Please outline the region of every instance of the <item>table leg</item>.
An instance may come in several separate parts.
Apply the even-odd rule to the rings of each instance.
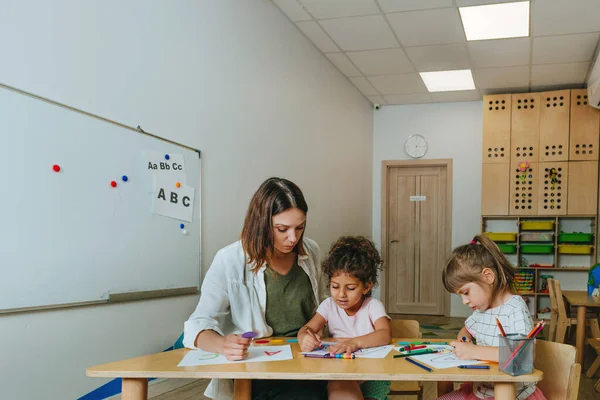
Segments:
[[[587,311],[585,306],[577,306],[577,317],[576,338],[577,358],[577,362],[583,366],[584,346],[585,342],[586,314]]]
[[[450,381],[438,381],[437,384],[437,392],[438,397],[451,392],[454,391],[454,382]]]
[[[122,400],[148,400],[148,378],[122,378]]]
[[[514,383],[508,382],[494,382],[494,395],[496,400],[512,400],[516,399],[516,388]]]
[[[250,400],[252,391],[252,381],[249,379],[234,379],[234,400]]]

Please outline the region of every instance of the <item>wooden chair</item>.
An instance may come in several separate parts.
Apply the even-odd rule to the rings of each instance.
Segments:
[[[577,400],[578,395],[581,370],[581,365],[576,363],[577,351],[574,346],[542,340],[536,340],[534,367],[544,372],[544,379],[536,384],[548,400]]]
[[[551,323],[549,338],[558,343],[564,343],[567,329],[576,326],[577,322],[576,318],[569,315],[562,292],[559,280],[548,279],[548,284],[551,303],[551,307],[554,308],[553,301],[557,311],[557,316],[555,326],[554,335],[552,335],[553,330],[552,325],[552,318]],[[589,327],[591,332],[591,337],[600,337],[600,326],[597,318],[592,313],[586,320],[586,327]]]
[[[556,341],[556,335],[558,319],[558,305],[554,288],[554,284],[553,279],[549,278],[547,282],[549,292],[549,296],[551,305],[551,314],[549,330],[548,335],[548,341]]]
[[[591,367],[587,370],[586,377],[591,379],[600,367],[600,338],[595,339],[588,339],[588,344],[597,352],[597,356]],[[599,378],[595,385],[595,390],[600,393],[600,380]]]
[[[415,320],[391,320],[392,334],[392,338],[422,338],[419,322]],[[416,395],[418,400],[422,400],[423,396],[423,387],[419,382],[405,381],[392,381],[389,395]]]

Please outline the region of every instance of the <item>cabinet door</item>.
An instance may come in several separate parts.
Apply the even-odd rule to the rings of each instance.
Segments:
[[[483,97],[483,163],[508,163],[510,158],[511,106],[511,94],[505,94],[503,95],[488,95]]]
[[[538,215],[567,215],[568,171],[569,162],[548,162],[539,164],[539,190]]]
[[[594,160],[599,160],[598,155],[600,120],[600,111],[592,107],[588,104],[587,93],[587,89],[573,89],[571,92],[571,110],[569,150],[570,148],[569,160],[575,161]]]
[[[539,93],[525,93],[523,94],[513,94],[511,100],[512,104],[511,119],[511,162],[526,160],[530,163],[539,161],[539,138],[540,116],[540,97]]]
[[[598,185],[598,161],[571,161],[569,164],[568,179],[569,181],[567,207],[567,215],[593,215],[597,213]]]
[[[537,215],[538,206],[538,187],[539,175],[538,171],[539,163],[530,163],[528,168],[523,172],[519,167],[519,162],[511,162],[509,175],[510,183],[510,194],[509,211],[510,215]]]
[[[563,90],[557,91],[540,93],[542,107],[540,111],[540,161],[568,161],[568,156],[570,105],[570,90]]]
[[[508,215],[509,204],[509,163],[504,163],[500,164],[482,164],[482,215]]]

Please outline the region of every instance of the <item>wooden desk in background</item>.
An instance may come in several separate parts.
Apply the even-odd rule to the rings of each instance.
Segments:
[[[536,369],[533,374],[514,377],[498,371],[498,365],[493,363],[490,370],[474,370],[453,368],[438,370],[430,373],[414,365],[402,358],[392,358],[396,351],[391,351],[385,359],[357,359],[351,360],[306,358],[298,354],[300,350],[297,343],[290,343],[294,357],[292,360],[274,362],[229,364],[192,367],[176,367],[189,349],[180,349],[87,368],[86,373],[88,377],[122,378],[122,400],[147,400],[148,378],[187,378],[191,379],[212,378],[234,379],[235,400],[249,400],[251,396],[251,379],[314,380],[379,380],[402,381],[437,381],[439,395],[452,391],[452,382],[475,381],[484,381],[495,382],[495,400],[515,400],[515,382],[539,382],[544,374]],[[395,339],[402,341],[421,341],[424,339]]]
[[[586,314],[588,307],[593,308],[600,308],[600,297],[589,296],[587,291],[562,291],[563,296],[572,307],[577,307],[576,345],[577,351],[577,362],[583,366],[583,361],[585,341]]]

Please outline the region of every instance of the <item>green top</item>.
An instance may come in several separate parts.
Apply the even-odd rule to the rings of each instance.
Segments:
[[[300,328],[306,324],[313,316],[316,308],[312,286],[309,278],[296,261],[287,275],[282,275],[269,268],[265,272],[265,280],[267,296],[266,309],[266,322],[273,330],[273,336],[286,336],[291,337],[296,336]]]

